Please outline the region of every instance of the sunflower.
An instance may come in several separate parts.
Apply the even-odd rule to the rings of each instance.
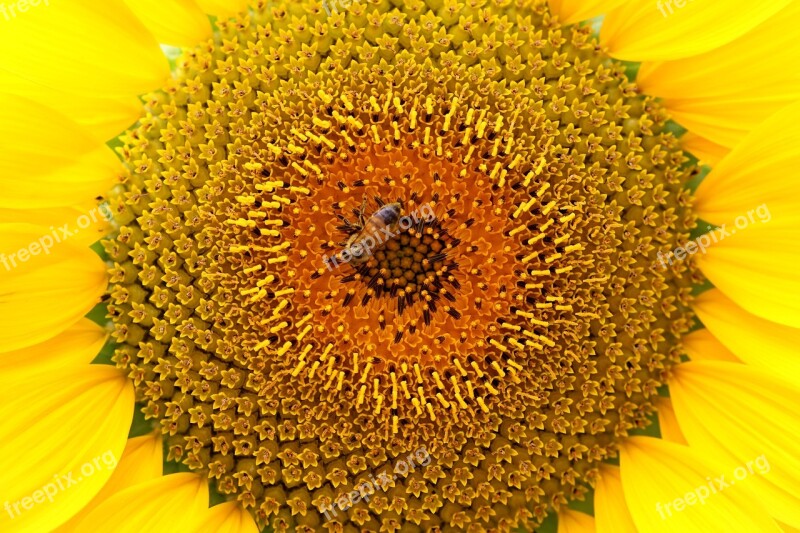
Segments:
[[[0,4],[1,143],[0,172],[0,528],[4,531],[515,531],[795,531],[800,528],[800,308],[798,191],[800,96],[797,2],[566,0],[160,0],[24,0]]]

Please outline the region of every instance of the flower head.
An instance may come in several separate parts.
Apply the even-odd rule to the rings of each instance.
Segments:
[[[644,467],[668,484],[673,466],[684,485],[707,471],[717,450],[691,415],[692,404],[712,413],[719,407],[701,400],[706,386],[724,398],[730,393],[717,375],[738,383],[746,365],[684,363],[730,339],[727,329],[749,311],[771,329],[776,318],[745,293],[732,292],[735,304],[714,289],[695,298],[708,277],[722,288],[728,280],[710,251],[707,266],[692,254],[713,244],[723,251],[730,204],[716,204],[707,191],[720,179],[706,174],[669,117],[682,112],[669,98],[659,100],[659,64],[644,64],[640,77],[655,87],[651,96],[629,78],[633,65],[613,58],[645,53],[622,36],[620,18],[654,24],[640,8],[612,10],[599,39],[588,25],[564,25],[587,15],[569,2],[364,0],[337,7],[324,2],[271,3],[263,0],[215,21],[213,38],[183,50],[167,83],[145,96],[139,122],[118,137],[118,182],[106,191],[115,229],[102,243],[108,267],[107,310],[115,345],[112,360],[131,384],[144,417],[165,444],[166,460],[212,481],[214,493],[228,502],[207,519],[204,498],[190,495],[204,484],[192,473],[133,483],[127,494],[142,499],[160,483],[200,509],[193,528],[240,519],[242,530],[268,526],[278,531],[508,530],[537,527],[555,510],[563,528],[587,526],[592,519],[567,508],[594,494],[598,520],[622,529],[656,523],[634,499]],[[97,524],[123,504],[121,495],[100,493],[81,524]],[[725,25],[713,47],[680,49],[693,62],[746,32]],[[659,412],[662,438],[692,444],[690,451],[640,435]],[[737,133],[706,134],[697,145],[719,154]],[[753,451],[726,443],[723,466]],[[81,299],[63,319],[62,333],[85,311]],[[150,445],[136,440],[123,455],[125,466]],[[756,373],[748,393],[756,397],[771,377]],[[793,525],[794,516],[781,502],[769,514]],[[770,515],[741,511],[751,525],[771,521]],[[796,385],[776,380],[776,398],[790,395]],[[711,213],[718,230],[707,233],[697,220]],[[17,337],[1,340],[10,350],[30,347]],[[748,350],[736,345],[729,359],[747,361]],[[746,160],[747,142],[726,161]],[[130,2],[139,18],[152,19],[138,2]],[[746,498],[733,494],[724,505],[746,505]],[[774,493],[787,489],[788,482],[762,485]],[[178,39],[198,40],[188,24]],[[60,130],[79,129],[65,116]],[[622,474],[609,464],[622,456]],[[799,326],[793,314],[781,328]],[[692,333],[699,317],[708,329]],[[668,384],[676,405],[663,397]],[[642,501],[662,496],[655,488]],[[740,431],[723,425],[733,439]],[[89,135],[75,146],[91,146]]]

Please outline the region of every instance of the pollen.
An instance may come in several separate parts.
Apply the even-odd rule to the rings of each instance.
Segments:
[[[363,0],[329,15],[321,2],[255,3],[247,14],[218,24],[216,40],[182,54],[174,81],[145,99],[146,117],[121,139],[127,173],[112,198],[121,231],[104,245],[112,265],[109,312],[115,324],[116,364],[130,372],[144,413],[164,434],[169,457],[207,475],[225,497],[239,500],[261,524],[279,531],[412,530],[507,531],[538,526],[546,515],[587,493],[603,460],[616,456],[618,439],[648,424],[658,390],[681,355],[680,336],[691,327],[691,288],[699,276],[691,262],[658,262],[687,239],[695,221],[685,183],[696,173],[667,129],[667,113],[626,79],[624,67],[605,57],[587,27],[562,28],[542,1],[477,0],[440,2]],[[431,459],[367,499],[339,506],[344,496],[424,447]],[[380,224],[367,253],[353,261],[342,254],[381,220],[376,214],[389,201],[402,205],[403,222]]]

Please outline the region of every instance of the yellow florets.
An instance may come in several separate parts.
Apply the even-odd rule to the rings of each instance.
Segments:
[[[147,416],[160,421],[172,458],[209,473],[222,493],[238,498],[263,522],[279,530],[345,526],[392,530],[411,524],[423,528],[500,529],[539,523],[548,511],[583,495],[603,459],[614,456],[616,439],[647,423],[655,393],[680,353],[679,336],[690,327],[688,265],[660,269],[656,257],[686,240],[693,221],[682,186],[691,173],[657,105],[639,96],[622,69],[600,53],[587,28],[561,29],[542,2],[485,1],[364,0],[329,16],[319,1],[255,7],[250,15],[220,24],[219,40],[184,55],[178,80],[146,102],[151,115],[127,136],[123,151],[130,173],[117,200],[121,234],[106,246],[111,259],[118,364],[130,371]],[[394,231],[367,260],[333,267],[323,258],[335,257],[383,203],[397,201],[406,215],[429,208],[434,217]],[[397,479],[374,497],[325,516],[340,496],[421,447],[430,453],[431,463]]]

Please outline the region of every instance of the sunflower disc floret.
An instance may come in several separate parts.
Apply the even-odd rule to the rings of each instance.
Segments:
[[[113,265],[110,312],[116,324],[116,363],[130,373],[146,416],[159,422],[172,459],[209,474],[220,492],[241,501],[261,522],[280,530],[502,530],[539,524],[549,511],[583,496],[620,438],[648,423],[657,391],[681,353],[680,336],[690,328],[691,264],[676,263],[665,269],[656,258],[686,241],[694,220],[683,186],[692,173],[656,102],[639,95],[622,68],[603,55],[587,27],[562,28],[541,2],[480,1],[363,1],[329,17],[320,3],[258,4],[245,16],[219,24],[219,39],[183,54],[178,78],[146,100],[148,116],[122,140],[128,172],[114,200],[120,235],[105,244]],[[433,218],[394,233],[365,262],[327,263],[357,229],[351,219],[380,209],[376,199],[401,202],[405,215],[429,208]],[[340,496],[423,447],[432,461],[336,516],[324,515]]]

